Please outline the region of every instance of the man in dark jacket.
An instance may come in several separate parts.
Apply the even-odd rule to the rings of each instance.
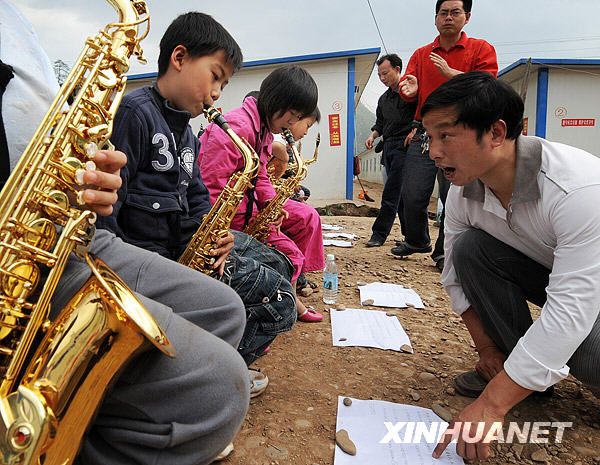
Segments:
[[[401,201],[401,193],[404,161],[406,153],[405,139],[410,132],[415,109],[415,105],[402,100],[397,91],[402,69],[402,60],[395,54],[382,56],[377,62],[379,80],[389,88],[380,96],[376,112],[377,119],[370,135],[365,142],[366,149],[371,149],[376,138],[382,136],[384,145],[383,149],[382,160],[386,173],[386,178],[382,198],[380,211],[372,227],[372,235],[366,247],[378,247],[383,245],[389,234],[393,225],[397,213],[403,234],[404,232],[403,207]]]

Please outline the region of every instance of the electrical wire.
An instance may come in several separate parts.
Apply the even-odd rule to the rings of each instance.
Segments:
[[[372,17],[377,30],[384,49],[385,53],[388,54],[388,51],[386,46],[375,15],[373,9],[371,5],[370,0],[367,0],[368,5],[371,12]]]

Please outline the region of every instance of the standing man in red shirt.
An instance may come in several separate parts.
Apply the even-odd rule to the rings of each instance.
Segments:
[[[416,50],[409,61],[406,72],[399,85],[400,96],[408,102],[418,102],[415,117],[415,130],[406,155],[402,193],[402,201],[404,205],[405,239],[392,248],[392,254],[399,256],[405,256],[415,253],[429,253],[432,249],[428,227],[427,209],[438,171],[434,163],[429,157],[428,145],[422,143],[424,133],[421,122],[421,107],[429,95],[442,84],[456,75],[472,71],[484,71],[496,76],[498,71],[497,57],[494,47],[484,40],[467,37],[463,29],[471,17],[472,0],[437,0],[436,7],[435,24],[439,34],[433,42]],[[442,215],[439,236],[431,256],[441,272],[444,264],[444,215]],[[450,183],[440,174],[438,178],[441,199],[444,204]]]

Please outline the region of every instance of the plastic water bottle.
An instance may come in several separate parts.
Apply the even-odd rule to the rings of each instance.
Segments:
[[[335,257],[332,253],[326,256],[326,264],[323,275],[323,302],[326,304],[336,304],[338,292],[338,269],[335,261]]]

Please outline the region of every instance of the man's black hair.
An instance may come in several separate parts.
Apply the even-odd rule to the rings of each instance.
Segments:
[[[235,40],[224,27],[209,15],[198,12],[189,12],[179,16],[169,25],[160,42],[160,52],[158,62],[158,77],[164,75],[167,71],[173,50],[179,45],[184,45],[191,57],[195,58],[210,55],[222,50],[227,58],[227,62],[232,65],[234,72],[240,68],[243,60],[242,51]]]
[[[403,62],[402,64],[402,59],[396,54],[388,54],[380,57],[376,62],[377,66],[381,65],[385,60],[389,61],[392,67],[400,67],[400,70],[402,70]]]
[[[523,125],[524,104],[518,93],[508,84],[497,79],[488,73],[480,72],[470,72],[458,75],[443,84],[430,94],[421,110],[422,117],[432,110],[443,108],[453,108],[457,114],[456,124],[462,124],[476,131],[478,140],[480,140],[484,133],[490,130],[494,122],[502,120],[507,124],[507,139],[515,139],[522,133]]]
[[[295,65],[288,65],[279,68],[272,72],[262,81],[259,93],[258,102],[258,109],[261,120],[268,126],[275,115],[280,115],[289,110],[297,111],[303,117],[311,114],[315,109],[317,105],[318,93],[317,85],[311,75],[304,69]]]
[[[463,5],[463,9],[466,13],[470,13],[472,9],[472,0],[462,0]],[[437,0],[436,4],[435,9],[436,14],[439,13],[442,3],[449,0]]]

